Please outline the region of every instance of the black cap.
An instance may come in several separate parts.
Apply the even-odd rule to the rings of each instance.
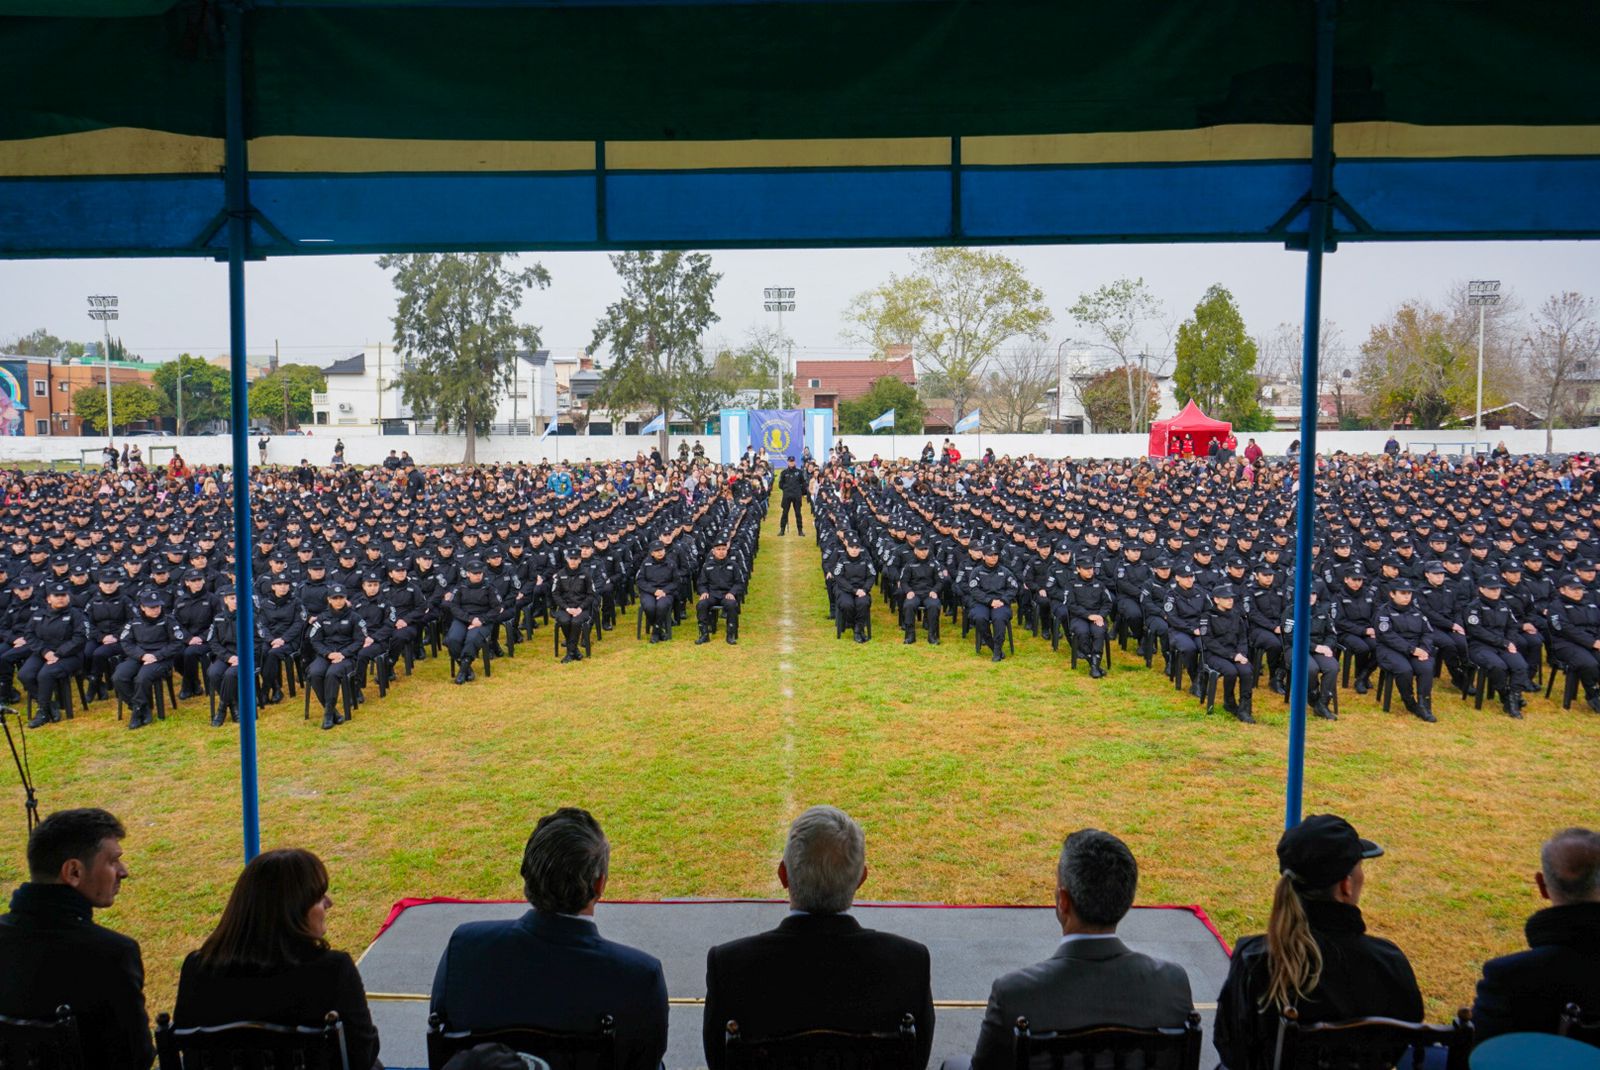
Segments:
[[[564,558],[567,560],[581,560],[581,548],[576,544],[569,544],[564,551]]]
[[[56,595],[69,596],[71,593],[70,587],[65,583],[57,582],[50,585],[48,591],[48,595]]]
[[[1445,570],[1442,562],[1436,560],[1428,562],[1425,566],[1423,570],[1425,574],[1443,574]]]
[[[102,569],[96,578],[99,583],[121,583],[123,577],[121,572],[115,569]]]
[[[164,602],[159,592],[152,589],[145,589],[140,596],[139,603],[141,607],[147,607],[164,606]]]
[[[344,598],[348,596],[344,585],[339,583],[335,583],[328,586],[326,593],[326,598]]]
[[[269,585],[274,586],[282,585],[285,586],[291,586],[293,581],[291,577],[286,573],[279,573],[269,577]]]
[[[74,576],[81,575],[88,575],[90,571],[86,563],[78,562],[71,567],[70,574]]]
[[[326,564],[322,558],[314,557],[306,563],[307,570],[315,569],[326,570]]]
[[[1309,815],[1298,825],[1286,831],[1279,840],[1277,851],[1281,874],[1290,877],[1298,887],[1309,889],[1323,889],[1342,881],[1362,860],[1383,856],[1383,849],[1374,842],[1361,838],[1348,822],[1334,815]]]
[[[465,563],[463,570],[469,573],[481,573],[485,571],[485,567],[481,559],[473,558]]]
[[[1476,579],[1476,585],[1481,588],[1503,589],[1504,583],[1496,573],[1486,572],[1479,575]]]
[[[1414,584],[1410,579],[1402,577],[1398,579],[1389,585],[1389,589],[1390,593],[1399,592],[1414,592],[1416,588]]]
[[[368,583],[382,583],[382,578],[379,573],[370,571],[365,573],[360,577],[363,584]]]
[[[1581,588],[1585,586],[1583,582],[1575,573],[1569,572],[1562,574],[1558,581],[1558,587],[1577,587]]]
[[[1236,597],[1233,587],[1229,584],[1221,584],[1212,589],[1211,596],[1213,600],[1225,598],[1232,599]]]
[[[228,584],[219,588],[216,593],[219,597],[236,596],[236,590],[232,584]]]
[[[181,579],[185,582],[197,581],[204,582],[207,578],[205,574],[202,570],[194,569],[189,569],[184,572]]]

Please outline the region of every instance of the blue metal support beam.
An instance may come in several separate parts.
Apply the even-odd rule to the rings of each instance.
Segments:
[[[1294,623],[1290,664],[1289,731],[1286,777],[1285,828],[1299,824],[1302,815],[1310,644],[1310,597],[1312,582],[1312,551],[1316,536],[1316,433],[1319,414],[1318,374],[1323,262],[1330,227],[1333,157],[1333,67],[1336,0],[1316,0],[1314,123],[1312,133],[1312,186],[1308,204],[1302,368],[1299,479],[1296,513],[1296,545],[1292,611]]]
[[[244,0],[229,0],[225,14],[226,111],[225,198],[227,216],[232,455],[237,645],[237,705],[240,739],[240,777],[244,857],[247,863],[260,852],[259,792],[257,770],[255,632],[252,567],[253,533],[251,517],[247,356],[245,324],[245,263],[249,250],[251,219],[247,181],[247,152],[244,113]]]

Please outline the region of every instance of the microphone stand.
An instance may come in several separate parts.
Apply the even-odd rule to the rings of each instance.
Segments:
[[[0,703],[0,727],[3,731],[25,793],[25,812],[27,828],[30,833],[39,823],[38,803],[27,755],[26,732],[21,712],[12,707]],[[17,733],[14,739],[10,725],[10,717],[17,720]],[[18,739],[22,743],[19,752]]]

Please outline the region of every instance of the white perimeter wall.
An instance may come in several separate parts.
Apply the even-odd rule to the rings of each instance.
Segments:
[[[477,440],[477,458],[481,462],[630,459],[655,445],[656,436],[553,436],[546,439],[494,436]],[[965,459],[978,459],[985,448],[993,448],[997,455],[1084,458],[1145,456],[1147,435],[965,435],[951,436]],[[408,450],[420,464],[456,463],[461,460],[465,441],[459,436],[431,435],[390,436],[350,433],[343,435],[350,464],[379,464],[391,450]],[[98,451],[106,443],[102,437],[0,437],[0,466],[17,461],[79,460],[83,449]],[[268,463],[297,464],[303,456],[315,464],[328,464],[339,429],[328,428],[310,436],[273,436],[269,446]],[[232,447],[228,436],[132,437],[150,459],[150,447],[176,446],[190,464],[229,463]],[[944,436],[898,436],[880,435],[838,436],[861,461],[876,453],[885,458],[918,456],[925,441],[939,448]],[[1375,453],[1381,451],[1390,431],[1326,431],[1318,434],[1318,452]],[[1425,451],[1437,443],[1442,451],[1459,452],[1472,435],[1456,431],[1395,432],[1402,446]],[[1544,430],[1485,430],[1488,445],[1504,440],[1515,454],[1544,452]],[[1600,451],[1600,427],[1554,431],[1555,452]],[[1282,456],[1298,435],[1291,432],[1264,432],[1253,435],[1268,455]],[[716,436],[672,436],[670,450],[675,456],[680,442],[703,443],[709,458],[719,457],[720,445]],[[256,461],[256,439],[250,439],[250,462]],[[1240,436],[1241,449],[1251,436]],[[162,450],[155,459],[164,460],[168,455]]]

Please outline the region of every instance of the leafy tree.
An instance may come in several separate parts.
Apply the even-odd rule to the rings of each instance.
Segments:
[[[709,358],[702,349],[685,358],[678,370],[677,412],[698,429],[704,431],[732,399],[738,388],[737,379],[728,365]]]
[[[178,422],[177,433],[183,435],[188,425],[227,419],[230,413],[231,384],[228,371],[185,352],[177,360],[165,363],[153,373],[154,384],[166,397],[166,409],[183,418]],[[182,393],[181,404],[178,393],[181,372]]]
[[[41,327],[30,333],[0,347],[0,351],[22,356],[35,356],[65,361],[83,358],[85,347],[82,343],[66,341],[51,334]]]
[[[995,357],[982,381],[981,404],[984,429],[999,433],[1031,433],[1041,430],[1045,414],[1044,407],[1050,391],[1057,381],[1058,367],[1055,354],[1035,345]]]
[[[639,251],[614,255],[610,259],[622,285],[622,297],[608,307],[594,329],[591,350],[607,343],[612,359],[603,376],[596,398],[597,403],[613,411],[648,408],[671,417],[685,385],[685,373],[693,378],[697,361],[702,358],[701,337],[708,326],[720,319],[712,309],[713,293],[722,274],[711,271],[712,259],[706,254],[677,251]],[[660,450],[666,454],[666,426],[660,434]]]
[[[754,394],[752,407],[770,409],[795,408],[798,404],[792,376],[781,374],[786,363],[789,341],[775,330],[759,328],[751,331],[745,343],[734,349],[722,347],[715,359],[719,375],[730,381],[736,392],[748,391]],[[783,379],[781,395],[778,384],[780,375]]]
[[[1451,314],[1416,301],[1402,305],[1388,322],[1374,325],[1367,341],[1362,346],[1358,381],[1369,399],[1373,416],[1382,424],[1390,426],[1407,423],[1422,430],[1442,427],[1455,413],[1472,410],[1475,405],[1476,373],[1476,348],[1464,336]],[[1485,407],[1494,404],[1492,389],[1486,389]]]
[[[130,382],[114,384],[112,388],[113,417],[118,428],[126,428],[129,424],[156,421],[163,415],[165,398],[159,391],[142,383]],[[105,408],[105,391],[103,385],[87,386],[73,392],[73,410],[82,420],[86,429],[92,425],[95,434],[104,433],[106,417]]]
[[[1243,318],[1231,293],[1219,284],[1213,284],[1196,306],[1192,317],[1179,325],[1176,346],[1176,366],[1174,376],[1175,399],[1181,408],[1192,398],[1208,415],[1244,427],[1258,410],[1255,371],[1258,347],[1246,330]]]
[[[1006,343],[1015,340],[1044,341],[1053,318],[1040,289],[1031,283],[1018,262],[1000,253],[979,249],[947,247],[921,250],[913,255],[914,272],[904,277],[891,274],[889,281],[854,298],[845,312],[852,336],[869,342],[881,352],[888,343],[912,344],[921,373],[919,381],[924,397],[949,397],[954,403],[956,421],[965,415],[980,386],[983,367]]]
[[[891,408],[895,410],[894,433],[914,435],[923,433],[926,413],[925,404],[916,389],[895,376],[887,375],[875,380],[868,392],[859,399],[841,402],[839,406],[840,430],[842,434],[870,434],[869,423]]]
[[[1159,406],[1159,392],[1153,395],[1139,389],[1139,385],[1160,371],[1165,361],[1151,355],[1146,336],[1163,315],[1163,305],[1142,278],[1132,279],[1123,277],[1080,295],[1068,311],[1074,320],[1090,331],[1092,344],[1113,356],[1122,376],[1130,419],[1128,430],[1146,431]]]
[[[1135,430],[1136,426],[1126,393],[1126,383],[1133,380],[1144,414],[1155,414],[1159,408],[1159,381],[1154,375],[1140,368],[1124,366],[1105,370],[1075,385],[1078,396],[1093,433],[1127,433]]]
[[[1534,314],[1532,335],[1528,338],[1529,368],[1545,414],[1546,452],[1553,450],[1553,430],[1558,421],[1567,426],[1577,426],[1583,417],[1585,404],[1571,396],[1568,385],[1579,373],[1592,373],[1600,359],[1600,319],[1594,298],[1569,291],[1552,295],[1541,304]]]
[[[518,270],[508,265],[516,258],[496,253],[448,253],[440,254],[391,254],[378,258],[380,268],[395,271],[394,282],[399,295],[394,320],[396,345],[406,363],[396,380],[403,398],[418,418],[431,419],[443,430],[463,432],[465,439],[463,463],[475,464],[477,436],[489,434],[499,397],[509,388],[518,350],[538,348],[538,328],[517,323],[515,317],[527,290],[550,286],[550,274],[538,263]]]
[[[319,369],[309,365],[286,364],[250,385],[248,397],[249,414],[252,420],[266,420],[280,433],[287,430],[285,419],[285,398],[287,393],[288,426],[313,420],[312,394],[326,390],[326,378]]]

